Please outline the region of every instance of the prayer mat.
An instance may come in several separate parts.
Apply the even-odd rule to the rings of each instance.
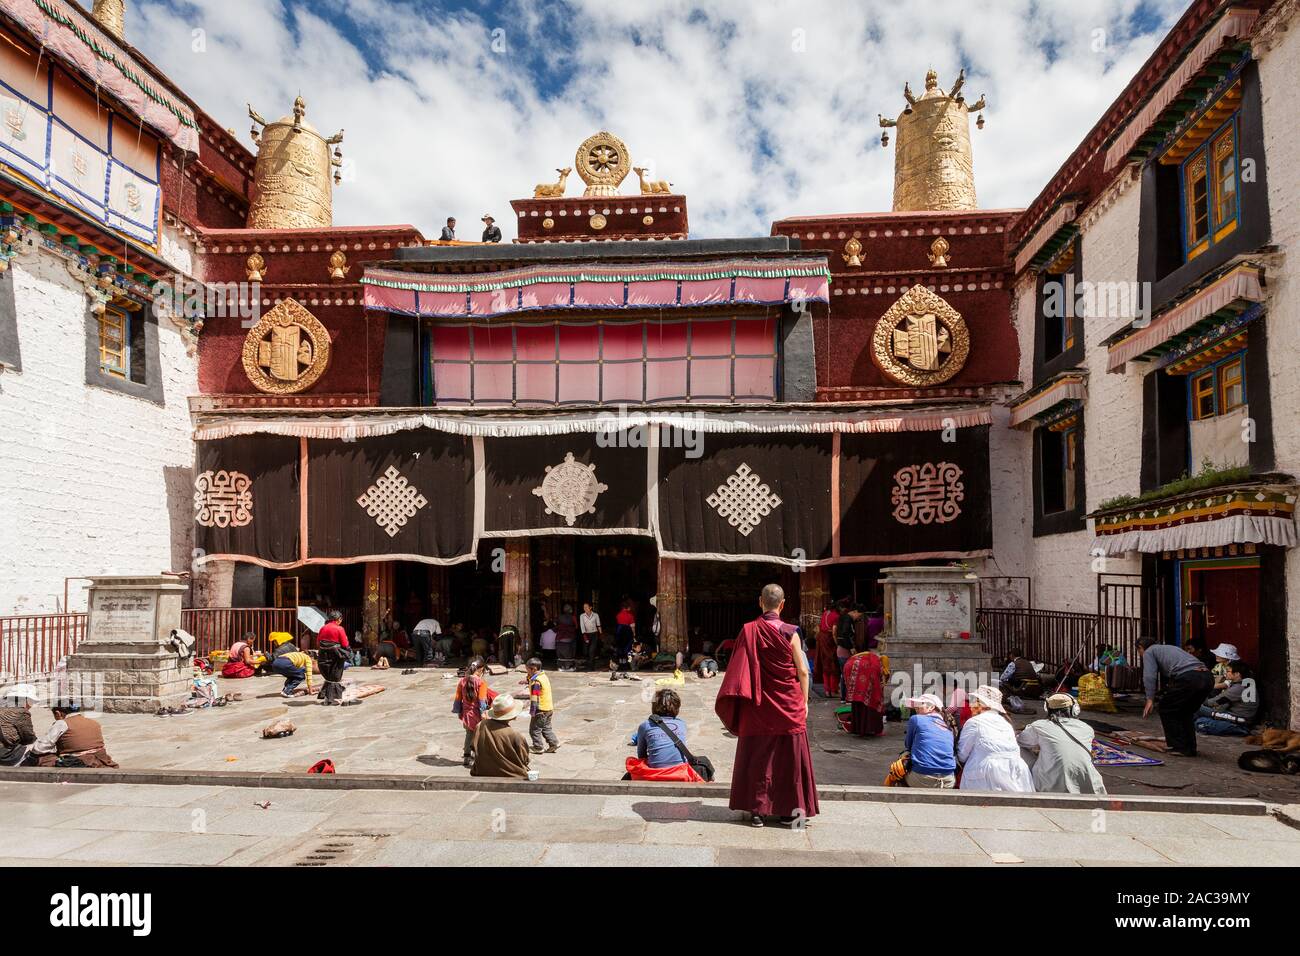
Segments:
[[[1156,766],[1163,765],[1163,760],[1147,757],[1117,748],[1094,739],[1092,746],[1092,759],[1095,766],[1104,767],[1129,766]]]

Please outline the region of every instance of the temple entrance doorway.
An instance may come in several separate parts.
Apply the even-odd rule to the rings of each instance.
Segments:
[[[787,566],[764,562],[687,561],[685,568],[689,645],[691,653],[702,653],[704,641],[711,642],[715,648],[723,641],[736,637],[743,625],[759,615],[759,597],[763,587],[771,582],[781,585],[786,595],[786,604],[782,616],[787,621],[798,622],[800,618],[800,589],[799,574]]]
[[[623,601],[631,601],[639,630],[648,631],[653,622],[654,610],[648,600],[656,594],[658,582],[658,553],[654,539],[646,536],[622,535],[618,536],[567,536],[572,560],[573,585],[570,591],[575,613],[580,613],[582,602],[592,602],[601,619],[603,630],[609,634],[613,633],[617,614]],[[547,602],[557,613],[563,604],[552,599]],[[539,566],[539,583],[546,581]],[[540,540],[555,541],[560,535]]]

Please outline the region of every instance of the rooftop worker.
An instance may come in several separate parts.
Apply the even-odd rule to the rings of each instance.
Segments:
[[[1209,668],[1197,658],[1178,647],[1161,643],[1157,637],[1148,635],[1141,638],[1138,644],[1146,701],[1142,715],[1147,718],[1156,707],[1157,685],[1162,688],[1158,709],[1169,753],[1179,756],[1196,757],[1197,747],[1195,722],[1200,708],[1212,691],[1214,680]]]
[[[770,584],[763,588],[759,599],[760,617],[745,625],[738,636],[714,708],[727,730],[738,738],[730,794],[730,809],[749,812],[752,826],[763,827],[765,816],[779,816],[782,823],[796,827],[820,811],[807,732],[808,701],[810,678],[807,660],[795,626],[780,619],[786,596],[780,585]]]
[[[500,228],[495,225],[494,218],[489,214],[482,217],[485,227],[482,236],[482,242],[487,243],[498,243],[502,241],[502,234]]]
[[[22,683],[6,688],[0,695],[0,766],[19,766],[25,761],[32,746],[37,740],[30,714],[31,707],[40,697],[32,684]]]
[[[81,714],[79,704],[59,701],[51,706],[54,722],[32,746],[31,756],[39,767],[117,768],[118,766],[107,753],[101,726],[98,721]]]
[[[1032,776],[1036,792],[1106,794],[1104,783],[1092,760],[1093,728],[1079,717],[1079,704],[1072,695],[1059,693],[1045,698],[1046,718],[1031,722],[1018,736],[1019,745],[1037,755],[1032,767]]]
[[[526,778],[529,770],[529,758],[528,745],[523,736],[512,728],[510,723],[523,713],[524,705],[509,694],[500,694],[493,700],[489,709],[475,731],[472,743],[473,760],[469,775],[484,777],[507,777]]]
[[[456,221],[454,217],[448,217],[446,224],[441,231],[440,241],[455,241],[455,235]]]

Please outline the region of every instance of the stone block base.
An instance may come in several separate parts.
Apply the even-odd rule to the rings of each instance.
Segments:
[[[67,672],[71,693],[92,697],[98,708],[107,713],[154,713],[161,707],[181,706],[190,697],[192,666],[190,660],[182,661],[169,649],[152,647],[143,651],[138,644],[84,643],[82,649],[68,658]]]
[[[908,696],[932,692],[938,693],[946,699],[946,692],[957,686],[972,690],[978,685],[987,683],[994,684],[997,675],[992,672],[991,658],[980,641],[965,641],[955,640],[916,642],[892,640],[886,643],[885,652],[889,658],[891,673],[889,693],[893,694],[895,688],[902,688]]]

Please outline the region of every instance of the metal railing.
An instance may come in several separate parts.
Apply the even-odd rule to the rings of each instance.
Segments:
[[[268,634],[278,631],[286,631],[301,640],[296,610],[292,608],[191,608],[182,611],[182,627],[196,639],[195,652],[197,656],[206,656],[215,651],[228,649],[234,642],[252,634],[250,642],[258,651],[270,652]],[[304,627],[303,634],[310,636]]]
[[[74,651],[85,635],[88,615],[84,612],[37,615],[0,616],[0,673],[6,680],[39,678],[53,674],[59,662]]]
[[[1143,631],[1141,618],[1028,608],[981,608],[977,611],[979,629],[989,653],[995,658],[1006,657],[1012,649],[1020,648],[1031,660],[1048,664],[1047,671],[1051,673],[1080,657],[1084,668],[1089,667],[1095,658],[1098,645],[1105,644],[1120,650],[1129,664],[1107,669],[1107,682],[1112,689],[1131,690],[1140,686],[1140,672],[1137,666],[1137,642]]]

